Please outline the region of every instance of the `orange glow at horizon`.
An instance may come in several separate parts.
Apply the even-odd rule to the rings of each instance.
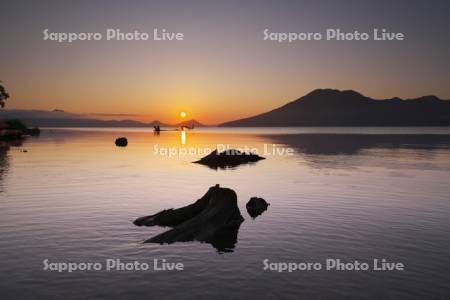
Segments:
[[[16,109],[53,111],[58,110],[104,120],[133,120],[148,123],[154,121],[166,124],[177,124],[181,121],[194,120],[206,125],[215,125],[268,112],[297,99],[316,89],[325,88],[356,91],[373,99],[414,98],[426,95],[435,95],[442,99],[450,99],[450,69],[446,63],[450,56],[449,27],[443,14],[448,8],[446,2],[433,5],[410,5],[411,13],[404,14],[404,5],[394,5],[381,19],[391,26],[393,31],[403,30],[412,36],[401,42],[317,42],[281,43],[265,40],[263,26],[281,29],[321,29],[329,24],[345,27],[356,22],[361,29],[370,28],[379,11],[376,3],[343,4],[332,0],[329,5],[306,5],[299,0],[287,5],[277,5],[275,1],[264,1],[256,6],[250,2],[228,3],[233,1],[180,1],[176,5],[168,1],[137,1],[131,5],[122,1],[106,7],[100,3],[86,5],[72,1],[70,5],[56,5],[50,1],[39,1],[38,12],[15,1],[8,1],[8,13],[3,14],[1,30],[3,41],[0,79],[11,97],[6,101],[6,110]],[[167,31],[181,32],[185,35],[183,41],[109,41],[106,37],[96,41],[57,42],[43,39],[40,32],[48,27],[50,34],[69,29],[75,33],[105,31],[106,23],[124,32],[135,30],[141,32],[151,31],[157,24],[166,26]],[[429,20],[439,20],[423,24],[415,20],[425,12]],[[360,14],[349,13],[349,8],[357,10]]]

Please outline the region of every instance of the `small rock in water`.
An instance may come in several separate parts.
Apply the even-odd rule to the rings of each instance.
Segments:
[[[253,197],[247,202],[246,207],[247,211],[252,218],[255,218],[260,215],[265,211],[266,211],[268,207],[270,204],[266,202],[263,198]]]
[[[197,163],[205,165],[213,169],[233,167],[243,164],[254,163],[265,158],[253,153],[248,153],[233,149],[229,149],[222,152],[218,152],[218,150],[215,150],[208,155],[193,163]]]
[[[126,147],[128,143],[127,138],[123,137],[120,137],[115,140],[115,145],[121,147]]]

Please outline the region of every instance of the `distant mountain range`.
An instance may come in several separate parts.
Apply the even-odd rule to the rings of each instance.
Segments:
[[[395,98],[380,100],[373,99],[351,90],[342,91],[333,89],[317,89],[298,99],[271,111],[254,116],[221,124],[218,126],[239,127],[271,127],[294,126],[450,126],[450,100],[442,100],[435,96],[426,96],[413,99],[405,99]],[[18,118],[31,127],[152,127],[157,124],[163,127],[179,127],[183,125],[199,127],[207,126],[195,120],[189,120],[176,124],[167,124],[156,120],[148,123],[128,119],[116,120],[104,120],[106,115],[99,114],[89,115],[71,113],[58,109],[52,111],[34,110],[0,110],[0,120]],[[127,118],[133,115],[119,114],[114,117]],[[99,115],[103,116],[102,120],[95,117]]]
[[[77,114],[63,111],[64,110],[56,109],[52,111],[36,110],[0,110],[0,120],[15,119],[21,119],[28,127],[152,127],[159,124],[162,127],[179,127],[182,125],[199,127],[206,126],[195,120],[187,120],[183,122],[175,124],[167,124],[156,120],[148,123],[132,120],[106,120],[94,118],[92,115]]]
[[[442,100],[435,96],[426,96],[418,98],[405,100],[398,98],[379,100],[372,99],[352,90],[343,91],[331,89],[317,89],[302,97],[283,106],[262,114],[221,124],[220,126],[264,127],[283,126],[450,126],[450,100]]]

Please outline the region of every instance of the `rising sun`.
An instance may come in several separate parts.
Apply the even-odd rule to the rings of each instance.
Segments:
[[[180,117],[185,118],[187,115],[187,113],[183,111],[181,112],[180,113]]]

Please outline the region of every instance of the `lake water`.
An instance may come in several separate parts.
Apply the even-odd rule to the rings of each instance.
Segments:
[[[346,298],[371,299],[444,299],[450,296],[448,276],[450,272],[450,128],[295,128],[223,129],[209,128],[184,132],[163,132],[157,137],[147,129],[45,129],[39,138],[28,138],[21,144],[0,144],[0,289],[2,299],[133,299],[241,299],[245,297],[259,299],[323,299]],[[215,184],[235,189],[240,209],[245,219],[238,232],[238,242],[226,252],[207,243],[191,242],[162,245],[142,242],[168,228],[136,227],[131,223],[135,218],[192,203]],[[324,262],[330,258],[371,263],[375,258],[404,263],[405,271],[310,271],[280,272],[263,270],[265,258],[272,262]],[[107,259],[153,263],[153,259],[184,263],[185,271],[80,271],[59,273],[43,270],[45,258],[52,262],[103,262]],[[202,157],[200,150],[219,145],[242,148],[256,148],[266,159],[251,165],[243,165],[233,169],[215,170],[191,162]],[[253,220],[247,213],[245,205],[251,196],[263,197],[271,204],[266,212]],[[274,143],[277,149],[293,148],[293,155],[268,155],[263,148],[271,149]],[[117,136],[128,136],[129,145],[125,148],[116,147],[113,142]],[[164,149],[178,153],[169,157]]]

